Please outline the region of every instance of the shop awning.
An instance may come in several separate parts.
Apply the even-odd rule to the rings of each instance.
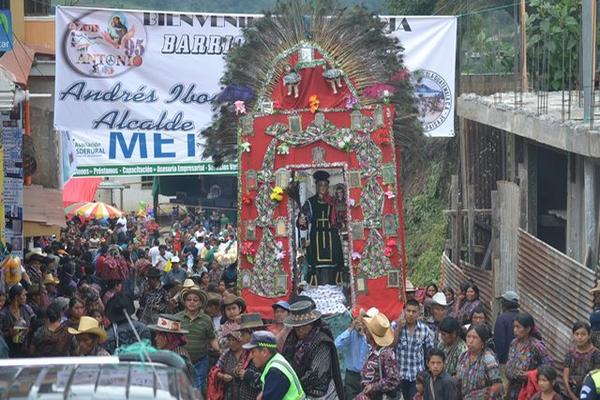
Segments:
[[[63,208],[77,202],[90,202],[94,200],[98,188],[102,182],[102,178],[98,177],[93,177],[89,178],[71,178],[64,186],[62,196]]]
[[[15,41],[12,50],[5,53],[0,58],[0,64],[14,75],[14,82],[24,87],[28,87],[28,80],[33,64],[34,66],[36,54],[41,54],[49,56],[54,56],[54,52],[53,49],[43,48],[39,46],[28,46],[19,41]]]

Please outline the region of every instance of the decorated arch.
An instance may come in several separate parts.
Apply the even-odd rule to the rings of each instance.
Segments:
[[[280,7],[277,17],[268,16],[246,31],[246,44],[229,54],[226,79],[229,104],[223,105],[211,133],[217,137],[227,131],[224,121],[236,121],[237,154],[239,165],[239,284],[250,309],[270,316],[272,303],[280,299],[288,299],[296,291],[301,281],[307,281],[314,291],[324,287],[331,291],[331,297],[316,305],[328,314],[340,311],[336,306],[377,307],[391,317],[397,316],[403,304],[406,263],[402,195],[400,180],[400,148],[394,131],[407,122],[406,110],[411,108],[411,90],[401,63],[399,43],[383,34],[382,25],[363,9],[343,12],[327,19],[319,9],[307,14],[297,2],[289,2]],[[325,224],[322,235],[339,235],[344,265],[335,270],[335,285],[319,273],[333,265],[311,265],[309,255],[316,245],[303,227],[304,208],[309,198],[316,195],[313,176],[318,171],[328,176],[329,193],[320,195],[332,216],[314,217],[313,225]]]

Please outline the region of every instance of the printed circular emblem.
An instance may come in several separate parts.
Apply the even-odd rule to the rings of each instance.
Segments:
[[[450,114],[452,108],[453,96],[447,83],[440,75],[433,71],[427,70],[420,70],[418,75],[421,79],[414,83],[415,87],[415,93],[418,99],[419,115],[419,120],[421,121],[425,133],[430,132],[441,126]]]
[[[123,74],[131,69],[143,66],[143,59],[147,44],[147,34],[142,22],[134,14],[118,11],[100,10],[89,13],[77,20],[73,20],[68,25],[64,43],[65,56],[74,70],[90,77],[112,77]]]

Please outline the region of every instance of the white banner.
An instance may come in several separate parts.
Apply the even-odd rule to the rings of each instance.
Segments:
[[[77,152],[78,175],[82,175],[82,167],[117,165],[141,165],[189,163],[208,161],[200,158],[203,149],[197,136],[212,120],[213,112],[210,102],[221,89],[219,83],[225,67],[224,56],[233,44],[242,41],[241,29],[261,15],[168,13],[63,7],[56,7],[56,53],[55,128],[72,132],[76,149],[86,148]],[[411,71],[422,70],[416,90],[420,100],[420,111],[426,134],[433,136],[453,136],[455,50],[456,44],[456,17],[381,17],[387,20],[390,34],[400,38],[405,49],[405,64]],[[95,153],[91,149],[100,142],[104,153]]]
[[[424,134],[433,137],[449,137],[454,136],[455,84],[455,63],[456,57],[457,23],[456,17],[412,16],[408,17],[380,17],[388,22],[388,27],[391,34],[399,38],[404,49],[404,62],[406,67],[417,76],[418,80],[414,82],[415,88],[415,94],[418,100],[419,118],[423,125]]]

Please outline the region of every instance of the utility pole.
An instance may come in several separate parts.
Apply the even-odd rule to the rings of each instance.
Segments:
[[[584,99],[584,122],[588,123],[592,123],[593,119],[593,97],[594,89],[596,42],[596,0],[583,0],[582,5],[582,70],[583,75],[582,79]]]

